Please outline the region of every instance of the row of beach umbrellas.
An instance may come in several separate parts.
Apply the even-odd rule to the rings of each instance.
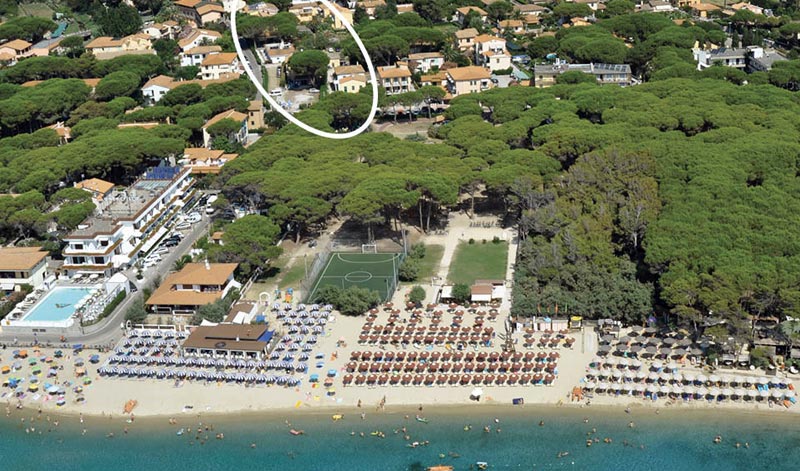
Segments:
[[[689,384],[693,383],[706,384],[704,383],[735,385],[757,385],[781,388],[786,388],[792,385],[792,380],[787,378],[778,378],[756,377],[736,375],[706,375],[702,373],[682,372],[674,371],[670,373],[666,372],[624,371],[617,370],[608,371],[589,369],[585,376],[590,379],[621,378],[638,382],[645,381],[658,382],[658,381]]]
[[[601,382],[597,383],[591,381],[584,383],[584,388],[599,393],[605,392],[612,393],[619,391],[642,394],[656,394],[686,396],[694,396],[698,398],[760,398],[765,399],[770,398],[778,400],[796,398],[796,392],[792,389],[764,389],[760,390],[748,388],[723,388],[686,385],[626,384]]]
[[[162,379],[171,379],[175,378],[184,379],[200,379],[233,382],[251,382],[271,384],[282,384],[292,386],[300,385],[300,379],[290,376],[280,376],[250,373],[220,372],[213,372],[188,370],[161,369],[157,370],[152,368],[129,368],[105,366],[98,369],[98,373],[102,376],[109,376],[146,377]]]
[[[440,385],[506,385],[551,385],[556,378],[555,374],[504,374],[476,374],[472,375],[458,374],[429,374],[425,375],[419,374],[414,375],[410,374],[378,374],[358,375],[348,374],[343,377],[343,385],[348,386],[352,384],[359,386],[376,384],[381,385],[387,384],[392,385],[423,385],[430,386],[435,384]]]

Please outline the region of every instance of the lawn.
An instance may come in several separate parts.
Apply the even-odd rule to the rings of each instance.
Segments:
[[[51,19],[53,15],[53,10],[47,5],[43,3],[30,3],[28,4],[20,4],[19,6],[21,15],[31,16],[44,18]]]
[[[439,270],[440,264],[444,251],[444,245],[426,245],[426,253],[424,258],[420,262],[420,267],[419,274],[417,279],[424,282],[429,281],[431,277],[437,274]]]
[[[507,242],[494,243],[490,241],[483,243],[477,240],[473,245],[466,242],[460,242],[455,252],[449,269],[448,280],[452,283],[457,284],[462,283],[471,284],[477,279],[505,279],[506,273],[508,246]]]
[[[294,261],[294,265],[287,270],[285,266],[281,268],[280,275],[279,287],[281,290],[290,287],[296,290],[300,290],[300,285],[305,275],[305,268],[304,261],[299,258]]]

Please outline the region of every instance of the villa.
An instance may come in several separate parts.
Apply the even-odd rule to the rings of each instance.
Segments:
[[[21,285],[29,285],[36,289],[43,284],[46,277],[48,252],[43,250],[39,247],[0,247],[0,291],[7,292],[18,290]]]
[[[223,166],[227,163],[235,159],[239,155],[234,153],[226,153],[221,150],[213,150],[205,148],[185,148],[183,157],[179,162],[183,164],[184,168],[190,169],[193,174],[218,174]]]
[[[446,70],[447,78],[447,90],[454,96],[456,96],[473,93],[478,93],[493,88],[493,84],[491,81],[491,76],[489,70],[479,66],[469,66],[450,69]]]
[[[232,289],[241,287],[241,284],[234,280],[234,272],[239,265],[236,263],[191,263],[184,266],[182,270],[168,275],[162,283],[145,302],[146,306],[152,313],[175,316],[192,316],[200,306],[213,303],[222,298]]]

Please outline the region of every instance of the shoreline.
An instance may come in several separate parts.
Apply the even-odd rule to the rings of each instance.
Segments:
[[[722,409],[725,413],[745,417],[774,419],[779,416],[793,417],[800,412],[800,408],[784,408],[730,403],[713,405],[692,403],[647,402],[632,398],[629,402],[623,399],[601,398],[606,399],[589,404],[573,402],[526,402],[522,405],[507,404],[496,401],[465,403],[435,403],[425,402],[401,404],[388,404],[382,409],[369,404],[362,407],[354,405],[328,404],[311,407],[289,407],[245,408],[225,411],[192,409],[172,414],[164,413],[138,414],[134,408],[133,415],[137,421],[148,422],[167,420],[171,418],[184,419],[198,416],[226,420],[226,419],[324,416],[328,418],[336,414],[359,416],[362,412],[372,416],[379,415],[417,414],[449,415],[501,414],[510,412],[526,414],[542,411],[552,413],[559,410],[573,412],[582,411],[586,414],[593,414],[597,411],[604,415],[616,415],[621,412],[640,413],[646,411],[666,417],[688,413],[697,414],[716,414]],[[42,408],[42,414],[69,419],[82,417],[89,419],[127,418],[128,414],[116,412],[110,414],[66,408],[58,409]],[[12,411],[20,411],[24,414],[37,414],[39,408],[24,403],[22,408],[11,407]],[[421,405],[422,411],[417,410]]]

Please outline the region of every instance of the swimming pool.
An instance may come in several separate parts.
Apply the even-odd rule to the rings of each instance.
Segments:
[[[21,319],[22,321],[43,322],[52,322],[68,320],[74,313],[76,303],[91,292],[96,287],[56,287],[49,292],[40,300],[35,304],[28,314]]]

